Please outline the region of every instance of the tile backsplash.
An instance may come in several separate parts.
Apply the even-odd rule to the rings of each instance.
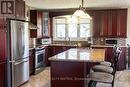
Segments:
[[[92,43],[92,44],[97,45],[105,45],[105,40],[108,39],[116,39],[117,41],[117,45],[124,46],[126,45],[126,38],[93,38]]]

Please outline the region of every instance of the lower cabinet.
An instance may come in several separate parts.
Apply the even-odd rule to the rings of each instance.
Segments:
[[[29,50],[29,69],[30,75],[34,74],[35,64],[35,52],[34,54],[35,50],[34,49],[30,49],[32,50]]]
[[[121,47],[122,52],[118,62],[118,67],[117,68],[118,70],[122,70],[126,69],[126,47]],[[96,48],[105,48],[106,52],[105,50],[105,61],[107,61],[111,62],[113,57],[114,57],[113,52],[112,54],[113,48],[111,47],[93,47]]]
[[[6,81],[7,83],[6,76],[6,62],[0,62],[0,87],[6,87]]]

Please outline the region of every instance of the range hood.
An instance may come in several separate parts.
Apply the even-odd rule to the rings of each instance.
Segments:
[[[29,29],[39,29],[37,26],[30,22],[29,23]]]

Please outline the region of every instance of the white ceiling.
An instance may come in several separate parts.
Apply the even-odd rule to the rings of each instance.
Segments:
[[[63,9],[74,8],[78,8],[81,3],[82,0],[25,0],[27,5],[31,7],[33,7],[39,9]],[[98,8],[96,7],[101,8],[125,8],[130,7],[130,0],[84,0],[84,7],[93,8]]]

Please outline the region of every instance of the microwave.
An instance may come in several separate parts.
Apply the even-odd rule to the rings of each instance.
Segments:
[[[106,39],[105,42],[106,45],[117,45],[117,40],[115,39]]]

